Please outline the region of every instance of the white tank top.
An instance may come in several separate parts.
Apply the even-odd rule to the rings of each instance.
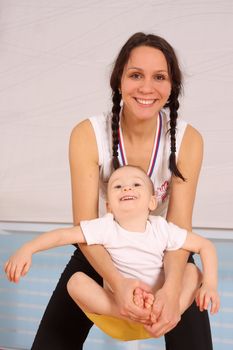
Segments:
[[[147,173],[154,184],[155,192],[157,197],[158,203],[156,210],[150,214],[166,217],[169,198],[169,190],[171,179],[171,173],[168,167],[170,152],[170,133],[166,131],[170,128],[169,121],[169,117],[166,110],[162,110],[158,116],[157,128],[152,155]],[[89,118],[95,133],[98,151],[100,174],[100,217],[105,213],[105,205],[107,185],[108,180],[113,170],[112,167],[112,141],[111,118],[111,113],[109,114],[102,114],[102,115]],[[185,121],[178,119],[177,121],[176,138],[176,154],[178,155],[183,136],[187,125]],[[127,157],[124,147],[124,142],[120,127],[119,132],[119,143],[118,152],[120,164],[124,165],[128,164]]]

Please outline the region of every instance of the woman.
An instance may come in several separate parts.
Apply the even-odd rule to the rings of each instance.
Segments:
[[[91,118],[80,123],[73,130],[70,142],[70,159],[74,222],[76,226],[81,221],[98,217],[99,193],[105,194],[107,180],[113,169],[126,163],[139,166],[146,171],[154,183],[159,203],[156,214],[166,216],[167,220],[187,229],[191,229],[192,212],[198,178],[202,160],[202,138],[196,130],[182,121],[178,120],[179,97],[181,88],[181,74],[174,50],[165,40],[157,36],[135,33],[122,48],[115,63],[110,82],[113,105],[111,114]],[[44,315],[32,348],[34,350],[73,350],[81,350],[92,323],[86,317],[77,307],[68,295],[66,286],[69,279],[76,271],[83,271],[101,284],[102,280],[101,276],[107,281],[116,295],[121,313],[134,321],[144,322],[148,311],[139,309],[132,301],[133,291],[137,286],[148,291],[148,286],[139,281],[124,278],[118,273],[106,251],[99,245],[76,250],[63,273]],[[186,251],[166,252],[164,263],[166,281],[163,286],[155,295],[154,309],[159,320],[150,331],[153,336],[158,337],[165,334],[166,350],[212,350],[212,345],[207,311],[200,312],[194,303],[180,318],[178,303],[183,277],[186,285],[198,284],[198,273],[194,264],[186,264],[188,256]],[[90,265],[84,256],[88,258]]]

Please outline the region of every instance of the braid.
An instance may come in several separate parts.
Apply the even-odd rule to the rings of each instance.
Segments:
[[[113,168],[116,169],[119,167],[118,151],[119,137],[118,133],[119,131],[119,119],[121,96],[118,89],[121,85],[121,80],[125,66],[129,60],[132,50],[138,47],[145,46],[154,48],[162,52],[167,62],[170,81],[171,81],[172,89],[169,99],[164,106],[164,108],[168,107],[170,110],[170,146],[169,168],[172,174],[173,175],[185,181],[185,179],[180,172],[176,164],[176,128],[179,105],[178,97],[181,91],[182,83],[182,75],[177,58],[176,54],[172,46],[164,39],[159,36],[152,34],[147,34],[139,32],[131,36],[121,49],[115,61],[110,80],[110,84],[112,91],[112,99],[113,103],[112,112],[112,162]]]
[[[170,102],[169,100],[168,105],[170,109],[170,130],[169,128],[170,136],[170,151],[169,164],[169,168],[174,176],[178,177],[185,181],[185,179],[177,167],[176,162],[176,131],[177,119],[178,115],[177,111],[179,108],[179,102],[177,96],[173,96],[175,95],[174,90],[170,97]]]
[[[112,99],[113,103],[112,112],[112,156],[112,162],[113,168],[114,170],[120,167],[118,156],[119,132],[119,116],[121,108],[120,104],[121,100],[121,96],[118,89],[114,91],[113,92]]]

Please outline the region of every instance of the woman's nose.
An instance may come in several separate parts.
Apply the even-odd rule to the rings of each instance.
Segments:
[[[152,81],[150,80],[152,79],[144,79],[141,83],[140,88],[139,86],[139,91],[145,94],[146,93],[152,93],[154,90],[154,86]]]

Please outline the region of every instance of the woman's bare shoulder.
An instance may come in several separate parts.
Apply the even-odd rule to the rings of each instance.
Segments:
[[[178,167],[185,178],[191,178],[195,173],[197,177],[201,167],[203,156],[203,139],[199,131],[192,126],[188,124],[185,131],[181,145],[178,157]]]
[[[76,124],[72,130],[71,135],[72,139],[74,136],[74,138],[78,136],[79,137],[83,137],[88,135],[94,136],[93,129],[91,123],[89,119],[85,119]]]
[[[88,158],[88,157],[95,160],[97,163],[98,161],[98,153],[95,134],[91,123],[89,119],[85,119],[78,123],[73,129],[70,136],[70,152],[75,154],[75,159],[78,153],[80,158],[82,158],[85,156],[87,162]]]
[[[178,163],[179,163],[185,160],[186,162],[187,160],[193,157],[199,159],[201,162],[201,160],[203,156],[203,139],[201,134],[199,131],[189,124],[188,124],[185,131],[182,141],[179,153],[178,159]]]
[[[188,124],[185,131],[184,136],[184,141],[187,143],[191,145],[191,144],[203,146],[203,138],[200,132],[195,128],[192,125]]]

